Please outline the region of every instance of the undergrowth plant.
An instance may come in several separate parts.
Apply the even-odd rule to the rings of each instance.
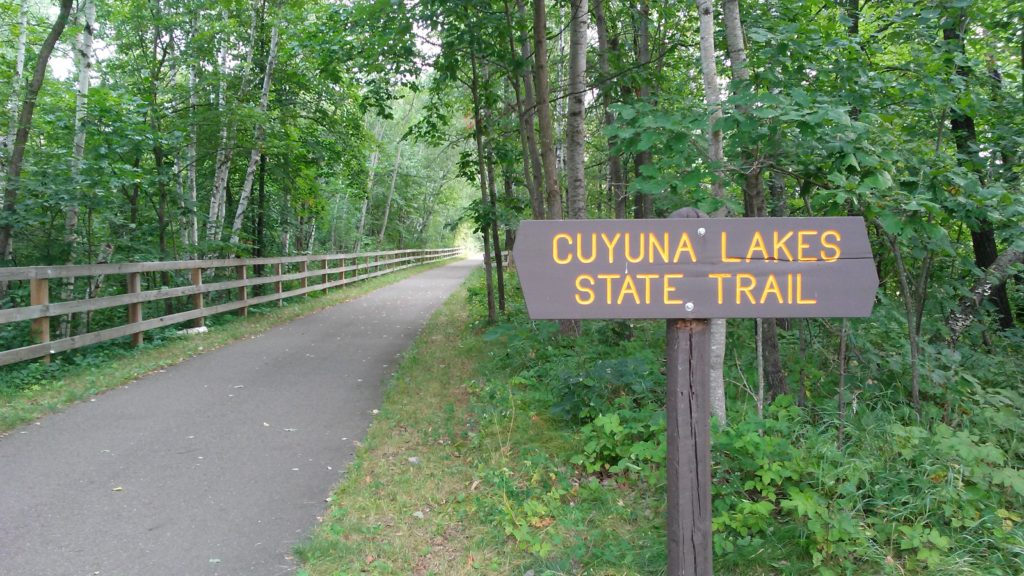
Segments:
[[[729,385],[730,425],[713,430],[713,535],[716,567],[726,574],[1024,574],[1024,397],[1021,393],[1024,367],[1012,360],[1024,350],[1016,334],[1001,335],[988,350],[930,343],[925,347],[926,405],[921,420],[899,400],[908,358],[893,352],[883,338],[900,316],[877,310],[878,323],[858,325],[851,339],[844,441],[839,446],[834,325],[818,322],[815,356],[793,354],[795,334],[784,335],[792,367],[800,369],[806,385],[802,406],[794,395],[778,396],[760,419],[743,386]],[[584,566],[594,552],[577,550],[561,523],[583,499],[644,502],[653,521],[652,540],[641,547],[648,558],[660,558],[664,490],[665,432],[662,322],[586,322],[579,337],[563,338],[554,323],[530,321],[515,293],[507,319],[492,327],[480,326],[492,346],[485,372],[508,376],[487,381],[476,396],[483,417],[505,422],[511,405],[571,429],[574,440],[562,454],[532,455],[484,478],[503,497],[493,516],[509,537],[540,560],[563,555]],[[728,349],[737,362],[726,371],[728,382],[756,382],[750,323],[733,322]],[[470,300],[481,319],[482,289],[470,288]],[[657,574],[661,570],[652,564],[628,573]]]

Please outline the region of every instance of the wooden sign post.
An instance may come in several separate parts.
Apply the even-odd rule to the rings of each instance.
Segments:
[[[746,317],[853,317],[870,315],[878,282],[864,222],[861,218],[758,218],[710,219],[692,209],[682,209],[666,220],[578,220],[521,222],[513,252],[530,317],[537,319],[667,318],[666,368],[667,388],[668,576],[711,576],[712,569],[710,411],[710,318]]]

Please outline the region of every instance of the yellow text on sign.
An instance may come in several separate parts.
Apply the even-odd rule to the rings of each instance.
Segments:
[[[667,264],[698,263],[697,251],[687,231],[677,234],[648,232],[582,233],[571,234],[562,232],[554,235],[551,242],[551,257],[553,262],[559,265],[602,263],[630,263]],[[757,261],[780,262],[835,262],[842,257],[841,234],[835,230],[808,230],[773,231],[769,233],[758,230],[739,238],[735,232],[732,238],[724,230],[719,237],[720,252],[714,258],[723,263],[733,263]]]

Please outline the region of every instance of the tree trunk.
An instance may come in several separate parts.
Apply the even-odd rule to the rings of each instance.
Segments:
[[[725,200],[724,176],[722,172],[723,152],[723,133],[714,126],[722,115],[720,102],[721,98],[715,55],[713,6],[710,0],[696,0],[699,15],[700,33],[700,58],[705,100],[709,110],[709,139],[708,158],[715,175],[711,184],[712,195],[720,199]],[[726,215],[722,213],[715,216]]]
[[[535,133],[533,135],[533,112],[527,108],[523,101],[521,77],[513,77],[510,81],[514,90],[516,111],[519,119],[519,129],[524,181],[529,197],[532,219],[544,219],[544,211],[543,178],[536,179],[535,175],[542,174],[539,157],[536,153]]]
[[[553,125],[551,115],[547,49],[545,0],[533,0],[534,32],[534,81],[536,90],[538,123],[540,132],[540,146],[547,202],[547,218],[555,220],[563,219],[561,196],[558,180],[554,144]]]
[[[17,198],[20,186],[20,180],[26,146],[31,129],[37,97],[45,78],[47,65],[51,54],[67,23],[74,0],[60,0],[60,11],[50,31],[44,41],[37,57],[32,77],[26,89],[18,120],[18,126],[8,162],[3,203],[4,223],[0,228],[0,253],[7,262],[12,259],[11,245],[13,234],[13,220],[16,214]]]
[[[695,0],[698,9],[700,32],[700,53],[702,77],[704,88],[705,100],[710,112],[708,158],[716,174],[711,184],[712,194],[716,197],[724,200],[725,196],[723,179],[720,171],[723,157],[723,144],[721,131],[714,128],[714,124],[721,116],[720,95],[714,44],[714,18],[711,0]],[[710,327],[711,351],[710,372],[712,411],[721,426],[727,426],[727,418],[724,387],[724,361],[726,349],[727,325],[725,319],[712,319]],[[724,211],[716,215],[725,215]]]
[[[162,119],[159,95],[159,89],[163,74],[163,65],[167,61],[169,47],[161,46],[162,30],[156,26],[153,30],[152,50],[153,64],[149,72],[150,90],[150,104],[148,113],[152,140],[152,150],[158,196],[157,209],[158,233],[158,247],[161,260],[166,260],[168,252],[167,240],[168,226],[168,191],[166,157],[162,139]],[[152,5],[152,16],[154,23],[161,20],[159,0]],[[173,299],[164,299],[164,312],[167,316],[173,313]],[[170,286],[170,273],[163,270],[160,274],[162,286]]]
[[[524,31],[518,40],[520,52],[525,63],[520,74],[510,74],[509,80],[514,92],[518,123],[524,180],[529,195],[532,218],[537,219],[544,219],[544,189],[543,173],[537,148],[536,137],[534,130],[534,98],[529,66],[530,48],[528,37]],[[514,23],[506,1],[506,18],[509,29],[514,31]],[[509,35],[510,53],[515,53],[517,38]],[[519,15],[525,19],[525,10],[522,0],[517,0]]]
[[[560,91],[564,90],[566,73],[565,66],[567,61],[565,40],[567,28],[561,26],[561,22],[568,22],[569,18],[562,18],[563,2],[556,2],[552,4],[556,9],[557,18],[556,22],[557,32],[555,36],[557,51],[553,71],[551,60],[548,60],[549,72],[553,73],[554,78],[552,83],[549,83],[549,97],[553,110],[553,139],[556,168],[556,173],[560,175],[565,173],[566,166],[564,125],[558,121],[567,116],[566,93]],[[562,204],[563,218],[568,209],[568,190],[559,188],[563,195],[561,200]],[[551,85],[555,86],[552,92]]]
[[[231,233],[230,242],[233,251],[239,242],[241,227],[250,196],[259,159],[262,154],[265,135],[264,119],[269,105],[269,94],[271,86],[274,67],[276,63],[279,38],[279,27],[275,24],[272,29],[269,49],[263,81],[258,111],[260,116],[256,123],[253,148],[250,154],[245,177],[239,197]]]
[[[503,184],[505,197],[513,201],[516,197],[513,180],[512,171],[503,168]],[[515,237],[515,229],[506,226],[505,231],[505,242],[504,249],[510,253],[510,255],[514,247]]]
[[[226,120],[222,120],[220,135],[220,142],[216,157],[214,188],[211,196],[209,216],[207,221],[206,238],[208,242],[217,242],[221,241],[228,200],[228,184],[235,143],[236,120],[233,116]],[[238,100],[239,104],[245,102],[250,89],[252,64],[256,47],[256,38],[260,20],[260,11],[254,7],[249,30],[248,45],[249,49],[246,53],[246,59],[242,68]],[[229,56],[226,43],[222,48],[220,58],[220,80],[218,94],[218,108],[222,116],[227,115],[226,79]],[[221,13],[226,21],[228,17],[226,10]]]
[[[987,166],[979,151],[974,118],[955,105],[950,108],[950,123],[960,164],[977,175],[980,181],[985,182]],[[983,270],[990,268],[999,257],[995,236],[995,230],[990,220],[984,216],[980,216],[969,223],[976,266]],[[947,43],[951,43],[954,54],[952,58],[954,73],[964,79],[965,86],[970,86],[971,70],[963,61],[967,59],[962,27],[966,26],[966,16],[964,10],[960,10],[959,17],[947,19],[948,24],[943,29],[943,38]],[[1005,283],[993,284],[987,297],[997,310],[1000,327],[1006,329],[1013,327],[1015,323]]]
[[[727,44],[734,83],[733,88],[737,93],[740,89],[751,91],[747,84],[749,77],[738,0],[724,0],[723,9]],[[776,322],[774,318],[767,318],[762,321],[763,329],[759,335],[764,356],[765,376],[770,400],[789,391],[781,365]],[[745,171],[743,184],[745,217],[762,217],[766,215],[766,206],[763,181],[763,171],[759,159],[747,149],[741,152],[741,163]]]
[[[402,146],[402,140],[400,136],[396,144],[396,154],[389,188],[389,192],[385,204],[385,208],[378,240],[378,244],[382,246],[383,244],[393,196],[395,189],[398,173],[400,166]],[[397,126],[400,130],[404,130],[415,110],[416,102],[416,95],[413,96],[408,109]]]
[[[503,313],[506,311],[504,274],[502,252],[500,240],[499,220],[495,217],[490,227],[491,229],[494,259],[497,281],[497,296],[498,310]],[[493,154],[488,147],[487,162],[488,190],[488,200],[492,213],[497,214],[497,201],[495,177],[495,169],[493,161]]]
[[[80,174],[85,151],[86,132],[85,127],[92,66],[93,40],[95,26],[96,12],[93,0],[85,0],[82,10],[86,16],[82,32],[77,36],[74,55],[78,71],[75,117],[75,133],[73,141],[71,168],[71,176],[74,189],[71,203],[67,206],[65,222],[65,240],[68,252],[67,263],[72,264],[77,240],[77,229],[79,216],[78,197],[80,193]]]
[[[488,205],[488,190],[484,155],[482,118],[478,72],[475,53],[471,57],[471,93],[473,102],[474,122],[474,137],[476,145],[477,161],[481,193],[481,207]],[[488,310],[488,323],[494,323],[497,318],[496,314],[493,283],[491,271],[492,267],[490,249],[490,240],[487,227],[483,227],[482,233],[484,246],[484,262]]]
[[[66,208],[65,223],[66,264],[74,264],[76,252],[79,211],[78,201],[82,192],[80,179],[81,167],[84,159],[86,134],[85,123],[92,66],[93,38],[95,26],[95,3],[91,0],[85,0],[82,10],[85,18],[82,32],[77,36],[74,56],[78,71],[78,82],[76,99],[75,124],[71,165],[72,199]],[[69,301],[74,299],[74,277],[65,278],[62,284],[61,301]],[[59,334],[61,338],[70,338],[72,315],[68,314],[60,318]]]
[[[189,94],[190,112],[189,139],[186,150],[186,159],[188,175],[187,182],[188,203],[187,210],[187,230],[189,253],[190,258],[197,258],[199,238],[197,210],[198,201],[197,190],[197,158],[198,124],[196,117],[198,105],[197,80],[197,65],[190,67],[189,76]],[[194,38],[196,26],[193,21],[192,37]]]
[[[588,21],[588,0],[571,0],[571,9],[569,63],[569,102],[566,126],[567,142],[566,152],[569,202],[569,217],[573,219],[586,219],[587,197],[585,177],[585,112],[587,35]]]
[[[734,81],[745,82],[749,80],[749,71],[747,67],[747,62],[738,0],[723,0],[723,16],[726,33],[727,48]]]
[[[257,194],[257,206],[255,239],[254,256],[257,258],[262,258],[266,256],[265,244],[266,238],[266,170],[267,158],[265,154],[260,157],[258,177]],[[259,277],[264,276],[264,265],[258,264],[254,266],[254,274]],[[265,287],[261,284],[254,287],[255,295],[261,295]]]
[[[650,7],[647,0],[643,0],[636,7],[636,55],[638,67],[648,73],[651,61],[650,54]],[[635,218],[653,218],[653,195],[637,193],[634,214]],[[634,157],[634,168],[636,176],[640,178],[642,171],[642,166],[649,164],[652,160],[652,155],[650,151],[638,152]],[[641,101],[649,102],[652,96],[651,80],[643,79],[639,88],[638,95]]]
[[[220,78],[218,86],[217,99],[218,110],[221,112],[219,142],[215,160],[213,189],[211,193],[205,236],[207,242],[220,242],[223,225],[223,216],[227,182],[233,151],[233,122],[224,117],[226,110],[226,94],[227,86],[226,82],[228,54],[226,44],[221,50],[219,58],[219,72]]]
[[[90,281],[86,289],[86,299],[96,298],[102,288],[105,277],[104,275],[96,275]],[[114,248],[113,243],[106,243],[101,246],[98,256],[96,260],[96,264],[105,264],[110,261]],[[88,333],[90,329],[93,311],[89,310],[84,313],[84,319],[79,324],[78,333],[83,334]]]
[[[1024,251],[1014,250],[1006,250],[987,268],[985,276],[976,282],[972,288],[970,295],[961,299],[957,309],[947,318],[947,325],[950,330],[950,343],[955,344],[965,329],[973,322],[982,303],[985,299],[990,297],[994,288],[1005,283],[1014,272],[1016,266],[1024,263]]]
[[[905,308],[905,315],[907,322],[907,331],[910,354],[911,374],[911,401],[919,419],[921,416],[920,393],[920,368],[919,364],[920,348],[916,319],[914,295],[910,287],[909,274],[903,260],[901,251],[898,241],[895,236],[885,233],[894,256],[901,293]]]
[[[594,12],[598,41],[598,59],[601,78],[601,93],[605,128],[610,127],[614,122],[615,118],[610,108],[612,101],[611,77],[609,58],[609,53],[617,48],[617,42],[609,37],[607,20],[604,13],[603,4],[608,0],[594,0]],[[615,149],[617,142],[616,138],[608,137],[608,191],[614,206],[614,214],[617,219],[625,219],[628,196],[625,190],[622,159]]]
[[[380,140],[383,136],[383,123],[379,118],[374,132],[375,138],[373,151],[371,152],[366,194],[362,205],[354,250],[358,254],[360,251],[365,229],[366,215],[372,193],[373,185],[376,171],[379,160],[379,148]]]
[[[384,213],[378,239],[378,245],[383,246],[386,229],[388,222],[391,204],[396,185],[397,177],[400,167],[402,147],[402,143],[400,140],[396,145],[396,151],[388,194],[386,198]]]
[[[27,0],[21,0],[19,7],[18,27],[19,31],[15,53],[15,68],[7,105],[8,119],[8,127],[5,135],[0,141],[0,190],[5,189],[8,161],[17,135],[20,97],[23,86],[25,57],[27,39],[28,17]],[[0,259],[9,260],[8,254],[0,254]],[[1,296],[5,290],[0,290]]]
[[[369,199],[369,194],[363,201],[360,214],[360,218],[354,250],[357,254],[360,252],[368,207],[370,198]],[[372,172],[371,174],[371,181],[372,179]]]

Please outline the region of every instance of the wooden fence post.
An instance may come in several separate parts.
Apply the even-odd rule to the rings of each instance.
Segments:
[[[325,257],[323,261],[322,268],[323,271],[322,276],[323,292],[326,296],[329,292],[329,275],[328,271],[330,267],[330,259]]]
[[[30,304],[34,306],[39,305],[49,305],[49,297],[48,278],[30,280]],[[39,343],[46,343],[50,342],[50,319],[48,315],[32,321],[31,333],[33,341]],[[45,363],[49,363],[52,357],[48,354],[41,359]]]
[[[201,288],[203,284],[202,272],[202,268],[193,268],[191,271],[191,280],[194,287]],[[202,292],[197,292],[191,296],[192,306],[194,310],[202,310],[204,306],[204,298]],[[205,317],[202,316],[192,320],[191,328],[201,328],[205,327]]]
[[[243,281],[247,280],[247,268],[244,264],[236,267],[236,273],[237,279]],[[243,302],[247,301],[247,287],[244,285],[238,288],[238,300]],[[238,316],[247,317],[248,313],[248,306],[244,306],[238,310]]]
[[[304,275],[307,274],[309,269],[309,263],[308,259],[301,261],[300,266],[300,271],[303,275],[301,282],[301,288],[308,288],[308,276]]]
[[[126,292],[132,294],[141,292],[141,273],[137,272],[127,273],[127,287]],[[129,324],[133,324],[141,322],[143,318],[142,302],[137,303],[128,304],[128,320]],[[143,343],[144,336],[142,332],[135,332],[131,334],[131,345],[137,347]]]
[[[344,269],[346,265],[345,261],[346,259],[342,257],[339,263],[339,267],[343,269],[341,271],[339,274],[339,280],[343,282],[343,285],[346,277],[346,273]]]
[[[277,302],[279,306],[283,306],[283,300],[282,296],[283,290],[283,284],[280,278],[283,271],[283,267],[281,263],[275,263],[273,266],[274,274],[278,279],[275,283],[275,292],[277,296]]]

